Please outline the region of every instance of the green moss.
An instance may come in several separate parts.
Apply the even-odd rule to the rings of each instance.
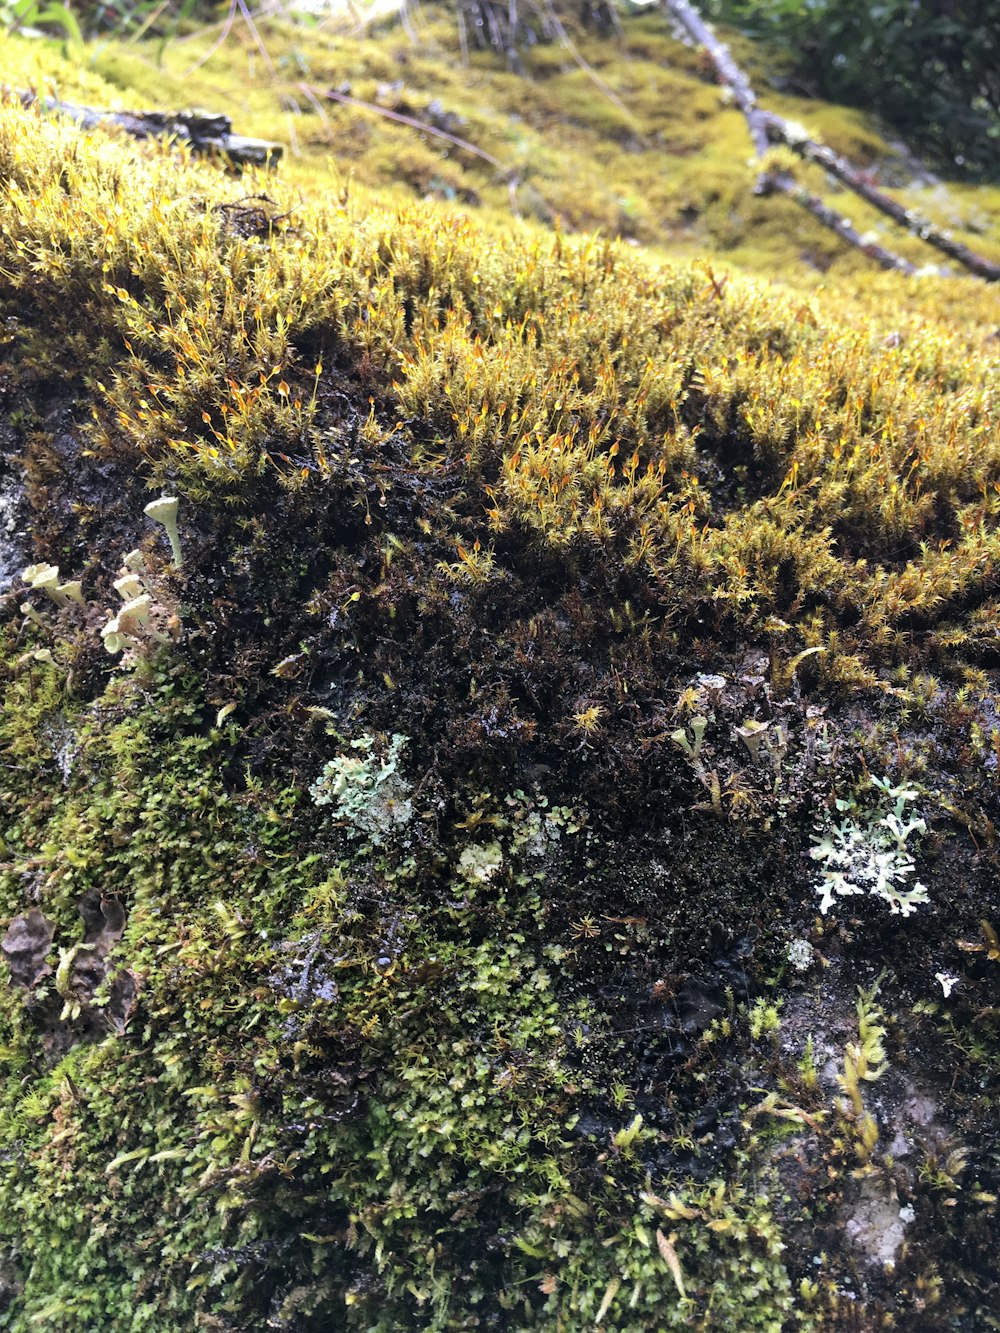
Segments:
[[[477,889],[467,875],[438,904],[412,859],[382,861],[380,887],[365,908],[363,867],[302,848],[303,799],[298,790],[227,792],[217,768],[236,738],[232,728],[203,730],[203,709],[182,680],[165,675],[148,702],[121,682],[74,720],[78,751],[63,793],[53,806],[37,799],[44,758],[22,767],[6,802],[23,806],[22,822],[7,832],[9,855],[34,858],[45,879],[38,906],[55,922],[57,949],[74,939],[77,900],[93,886],[125,903],[129,921],[114,958],[140,978],[140,1009],[123,1035],[103,1036],[55,1015],[48,980],[4,1000],[6,1058],[32,1074],[5,1087],[0,1149],[11,1164],[0,1190],[0,1214],[15,1274],[4,1327],[162,1328],[210,1313],[249,1328],[321,1311],[356,1328],[457,1328],[499,1300],[525,1326],[588,1327],[605,1286],[624,1281],[639,1328],[650,1311],[675,1302],[674,1281],[654,1246],[653,1205],[638,1199],[642,1173],[633,1138],[579,1199],[590,1150],[573,1132],[589,1077],[574,1077],[565,1059],[591,1006],[559,996],[565,950],[544,942],[537,839],[552,841],[566,820],[513,802],[510,815],[485,811],[505,846],[505,868]],[[691,1231],[688,1283],[735,1310],[788,1299],[776,1241],[765,1210],[747,1207],[739,1193],[693,1195],[685,1216],[715,1219],[735,1262],[744,1240],[760,1237],[760,1279],[735,1298],[708,1228]],[[17,872],[5,876],[6,911],[24,906]],[[35,1063],[40,1039],[50,1054]]]
[[[98,104],[227,106],[243,130],[290,145],[284,172],[310,188],[329,182],[331,169],[396,197],[433,195],[479,207],[491,225],[509,226],[511,198],[506,181],[489,164],[456,146],[360,109],[324,100],[325,89],[350,83],[353,96],[434,124],[442,107],[452,131],[501,161],[525,185],[520,209],[585,230],[598,227],[682,254],[717,245],[731,251],[732,261],[755,271],[781,275],[790,250],[820,271],[866,271],[869,262],[844,248],[790,202],[755,198],[746,129],[739,112],[725,106],[696,53],[673,41],[659,15],[628,19],[621,44],[580,33],[572,50],[546,43],[525,52],[525,78],[514,75],[480,52],[463,68],[453,15],[430,9],[414,17],[416,42],[391,26],[359,38],[329,25],[310,30],[281,19],[260,24],[267,59],[239,23],[219,46],[217,31],[160,48],[103,41],[81,70],[60,67],[55,49],[29,58],[20,47],[5,58],[13,82],[58,78],[65,96],[78,95]],[[866,165],[893,164],[893,155],[867,119],[853,111],[766,92],[767,105],[812,127],[817,136]],[[920,207],[987,255],[998,254],[994,193],[981,189],[971,212],[962,208],[964,186],[942,186],[931,193],[915,188],[901,191],[903,201]],[[885,231],[885,220],[852,197],[847,211],[860,230]],[[893,245],[918,263],[929,261],[923,247],[905,237],[891,237]],[[807,183],[826,193],[822,172],[806,171]],[[753,61],[753,51],[737,41],[737,49]]]

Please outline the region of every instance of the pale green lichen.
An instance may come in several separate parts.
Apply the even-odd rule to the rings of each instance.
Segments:
[[[399,734],[393,734],[381,757],[375,736],[364,735],[350,743],[354,755],[339,755],[325,765],[320,775],[310,787],[310,793],[316,806],[333,805],[336,816],[343,821],[350,836],[366,838],[376,846],[402,831],[413,817],[410,784],[399,771],[399,760],[408,738]]]
[[[861,806],[853,799],[837,800],[837,809],[845,818],[824,832],[819,842],[810,849],[810,856],[823,864],[820,910],[825,915],[834,905],[837,896],[871,894],[886,901],[894,913],[911,914],[917,906],[928,902],[927,890],[920,881],[907,888],[903,884],[915,873],[916,863],[909,837],[926,831],[926,822],[921,818],[906,818],[906,805],[917,798],[918,792],[904,785],[892,786],[887,779],[872,777],[871,783],[882,795],[875,806]]]
[[[486,883],[492,880],[503,865],[503,852],[499,842],[495,841],[485,845],[475,843],[463,849],[459,859],[459,873],[466,879],[474,883]]]
[[[178,527],[178,517],[179,501],[177,496],[163,496],[148,503],[144,509],[145,515],[163,526],[171,548],[174,565],[179,568],[182,564],[182,552]]]

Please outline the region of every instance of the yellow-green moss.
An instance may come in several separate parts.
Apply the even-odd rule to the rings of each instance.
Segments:
[[[756,635],[774,615],[793,621],[802,645],[821,649],[824,676],[871,679],[871,666],[906,656],[909,626],[920,625],[924,653],[962,644],[956,613],[990,600],[1000,482],[995,412],[998,356],[983,285],[971,279],[880,280],[858,304],[829,288],[809,301],[701,267],[659,270],[611,243],[512,237],[484,247],[472,222],[421,206],[397,215],[301,202],[286,185],[272,184],[273,234],[235,235],[224,210],[247,189],[158,147],[139,151],[10,109],[0,145],[7,185],[3,207],[9,257],[2,288],[26,322],[59,333],[66,355],[85,365],[94,400],[94,446],[188,479],[205,496],[272,467],[285,478],[338,475],[346,460],[324,425],[323,368],[340,362],[378,395],[367,431],[372,445],[402,416],[411,445],[460,465],[482,509],[470,535],[484,541],[512,529],[534,530],[550,546],[593,540],[650,580],[673,617],[733,618]],[[919,316],[894,304],[865,316],[881,291],[919,302]],[[949,313],[959,290],[966,293],[961,325]],[[134,214],[136,196],[158,201]]]
[[[727,108],[696,53],[674,42],[658,14],[628,19],[620,42],[576,33],[574,50],[594,74],[588,74],[571,51],[552,43],[525,52],[525,75],[517,76],[480,52],[463,68],[454,17],[431,8],[413,17],[415,40],[395,25],[354,37],[327,25],[261,22],[260,31],[273,72],[240,22],[216,49],[217,30],[164,47],[101,42],[74,67],[63,64],[55,47],[28,52],[16,42],[5,62],[11,84],[56,80],[65,95],[130,106],[224,105],[242,131],[281,141],[291,149],[282,174],[309,187],[350,174],[357,184],[395,193],[479,202],[490,225],[510,226],[511,198],[506,182],[488,164],[457,147],[357,108],[324,101],[323,92],[349,84],[353,96],[434,123],[433,101],[454,119],[458,135],[497,158],[525,184],[521,208],[527,215],[560,216],[569,228],[630,236],[674,254],[696,254],[707,246],[724,248],[732,262],[752,270],[784,275],[790,254],[819,271],[865,271],[869,261],[845,248],[787,199],[756,199],[747,128],[737,110]],[[941,187],[931,192],[915,188],[898,194],[989,255],[1000,255],[998,192],[981,188],[967,207],[963,187]],[[890,154],[870,123],[858,113],[766,91],[764,101],[776,111],[811,126],[831,147],[869,165]],[[846,211],[861,231],[872,229],[915,263],[933,262],[933,255],[852,196],[842,194]],[[822,193],[829,189],[820,171],[808,168],[804,180]]]

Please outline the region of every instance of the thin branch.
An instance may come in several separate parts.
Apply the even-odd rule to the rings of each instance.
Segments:
[[[886,269],[897,271],[911,277],[917,270],[914,264],[859,233],[851,222],[817,196],[807,190],[791,176],[782,172],[765,172],[758,178],[754,193],[763,196],[777,192],[785,195],[801,206],[825,226],[836,233],[846,243],[858,249]]]
[[[297,108],[296,113],[288,113],[286,117],[289,135],[289,145],[292,156],[296,158],[301,158],[302,154],[299,146],[297,134],[294,123],[294,114],[302,114]]]
[[[914,210],[908,209],[876,188],[866,176],[844,158],[818,142],[801,136],[796,127],[783,118],[770,112],[761,112],[769,135],[773,140],[783,142],[807,161],[814,162],[880,211],[923,241],[944,253],[977,275],[989,281],[1000,281],[1000,264],[994,263],[953,239],[951,235]]]
[[[1000,280],[1000,267],[952,239],[948,233],[894,201],[873,186],[860,171],[826,147],[810,139],[801,129],[778,115],[762,110],[747,76],[709,26],[687,0],[662,0],[665,11],[692,40],[703,46],[721,83],[727,88],[746,120],[758,159],[764,159],[772,141],[785,143],[806,160],[822,166],[843,184],[921,240],[937,248],[979,276],[991,281]],[[862,236],[841,214],[796,182],[788,173],[763,171],[754,191],[761,195],[778,192],[788,196],[845,241],[887,268],[907,274],[916,273],[916,267],[904,258]]]
[[[544,16],[550,24],[554,33],[578,66],[607,100],[625,116],[634,129],[640,129],[638,120],[634,115],[578,50],[555,11],[550,0],[544,0]]]
[[[129,44],[136,44],[144,37],[147,32],[159,19],[165,10],[170,7],[171,0],[161,0],[158,4],[146,14],[137,30],[129,35],[127,39]]]
[[[408,0],[404,0],[404,3],[400,6],[399,15],[402,25],[411,44],[414,46],[419,46],[419,38],[416,30],[411,20],[410,7]]]
[[[229,0],[227,15],[221,26],[221,30],[218,36],[205,53],[196,60],[189,68],[185,70],[182,77],[187,78],[204,65],[225,42],[233,26],[237,13],[237,0]]]
[[[228,16],[224,19],[204,26],[199,26],[191,32],[178,35],[172,39],[172,44],[178,46],[199,42],[211,34],[225,28],[231,27],[231,20]],[[283,13],[283,6],[278,0],[270,1],[253,11],[254,17],[259,18],[269,17],[277,13]],[[232,0],[232,8],[235,12],[235,0]]]
[[[485,161],[501,172],[507,180],[517,174],[515,169],[507,166],[485,150],[478,147],[467,140],[440,129],[425,121],[331,90],[327,90],[319,95],[333,101],[378,115],[437,138],[443,139]],[[309,85],[299,84],[300,89],[305,93]]]
[[[261,38],[253,17],[247,5],[245,0],[237,0],[238,7],[253,40],[262,56],[270,74],[275,77],[277,71]]]
[[[517,190],[519,182],[519,169],[506,165],[491,154],[467,140],[440,129],[422,120],[358,99],[328,89],[321,97],[352,107],[373,113],[421,132],[444,140],[477,157],[491,165],[500,173],[507,184],[512,214],[520,221],[521,215],[517,200]],[[316,97],[316,91],[303,82],[298,87],[310,101],[323,114]]]
[[[298,87],[319,116],[324,126],[328,140],[332,143],[336,140],[332,126],[324,108],[310,85],[301,82]]]
[[[233,135],[231,121],[228,116],[202,111],[111,111],[64,102],[54,98],[37,98],[33,91],[15,94],[26,108],[36,107],[40,112],[60,115],[76,123],[81,129],[90,130],[102,125],[114,125],[139,140],[154,137],[172,138],[189,145],[193,152],[205,154],[219,154],[240,165],[275,166],[283,151],[282,146],[273,142]]]

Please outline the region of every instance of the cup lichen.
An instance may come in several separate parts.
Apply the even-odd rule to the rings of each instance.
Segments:
[[[143,512],[148,517],[163,526],[171,548],[174,565],[179,569],[182,564],[182,553],[178,525],[179,499],[175,496],[163,496],[146,504]]]

